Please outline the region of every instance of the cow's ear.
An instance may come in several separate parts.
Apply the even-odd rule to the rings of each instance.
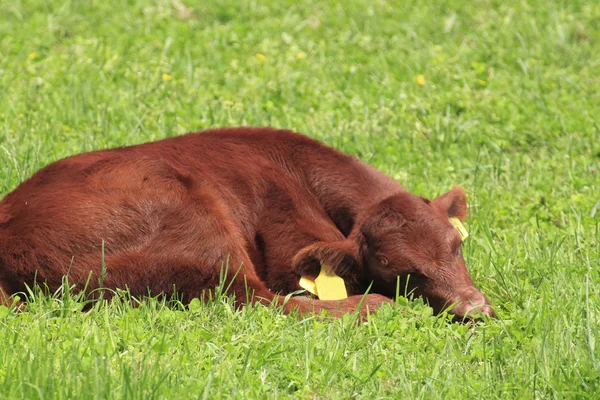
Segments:
[[[357,243],[349,239],[341,241],[325,242],[317,242],[304,248],[297,253],[292,262],[294,270],[299,276],[310,276],[315,277],[319,274],[321,267],[321,263],[325,264],[332,268],[335,273],[343,278],[352,275],[359,268],[358,257],[358,247]]]
[[[467,196],[463,188],[455,185],[450,191],[430,201],[431,206],[438,209],[450,217],[455,217],[462,221],[466,218],[467,212]]]

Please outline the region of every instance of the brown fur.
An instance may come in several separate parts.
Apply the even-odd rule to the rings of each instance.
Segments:
[[[228,277],[237,302],[285,303],[281,296],[299,289],[298,282],[301,275],[317,276],[321,260],[334,268],[346,281],[350,297],[340,302],[291,297],[285,306],[285,311],[318,312],[325,309],[336,315],[356,309],[367,287],[373,282],[373,292],[365,298],[362,311],[388,301],[394,295],[398,276],[403,284],[429,300],[437,311],[454,302],[465,308],[458,314],[469,315],[472,302],[477,311],[490,314],[492,309],[474,287],[461,257],[457,255],[461,240],[446,218],[450,216],[466,217],[466,196],[460,187],[430,202],[407,192],[394,180],[356,159],[299,134],[265,128],[227,128],[201,132],[130,147],[86,153],[59,160],[37,172],[0,202],[0,287],[7,295],[22,291],[36,279],[56,290],[65,274],[81,289],[92,272],[91,289],[97,287],[101,264],[101,249],[104,242],[107,273],[103,285],[109,288],[128,288],[134,296],[172,292],[174,288],[187,299],[204,296],[218,284],[221,268],[228,264]]]

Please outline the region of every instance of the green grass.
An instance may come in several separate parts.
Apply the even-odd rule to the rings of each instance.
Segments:
[[[133,144],[216,126],[265,125],[295,129],[357,156],[395,178],[416,194],[433,197],[459,183],[470,195],[469,237],[465,253],[473,279],[493,303],[500,318],[473,326],[451,324],[433,316],[423,303],[402,301],[399,308],[384,307],[365,325],[357,326],[351,316],[335,322],[282,316],[280,311],[258,306],[235,311],[227,297],[189,310],[151,300],[137,309],[115,301],[80,313],[81,303],[69,296],[39,297],[20,315],[0,307],[0,398],[349,398],[600,398],[600,105],[600,3],[592,0],[448,1],[220,1],[184,1],[98,0],[80,1],[0,0],[0,193],[7,193],[38,169],[59,158],[84,151]],[[425,85],[417,84],[417,75],[424,75]]]

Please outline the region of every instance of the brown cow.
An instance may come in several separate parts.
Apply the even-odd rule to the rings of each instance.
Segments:
[[[362,313],[394,297],[399,283],[402,294],[406,288],[427,299],[436,312],[451,305],[456,316],[493,315],[488,299],[474,287],[461,254],[461,237],[448,221],[448,217],[466,217],[466,194],[458,187],[431,201],[409,194],[398,183],[368,165],[300,134],[266,128],[230,128],[210,130],[135,146],[86,153],[59,160],[37,172],[0,202],[0,290],[5,296],[26,290],[24,286],[43,281],[52,291],[59,287],[65,274],[80,289],[92,274],[90,290],[98,286],[103,244],[106,269],[104,288],[126,288],[135,296],[173,292],[174,287],[185,299],[202,298],[218,285],[224,263],[228,266],[229,289],[239,305],[247,301],[283,304],[285,311],[316,312],[327,310],[336,316],[355,309],[371,283],[371,293],[364,298]],[[296,296],[285,302],[282,296],[301,289],[298,284],[301,275],[316,276],[323,261],[345,280],[350,297],[341,301],[325,301]]]

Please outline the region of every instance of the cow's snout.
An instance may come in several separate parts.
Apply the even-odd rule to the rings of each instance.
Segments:
[[[459,300],[449,312],[459,317],[465,318],[490,317],[495,318],[494,311],[488,299],[481,292],[474,290]]]

